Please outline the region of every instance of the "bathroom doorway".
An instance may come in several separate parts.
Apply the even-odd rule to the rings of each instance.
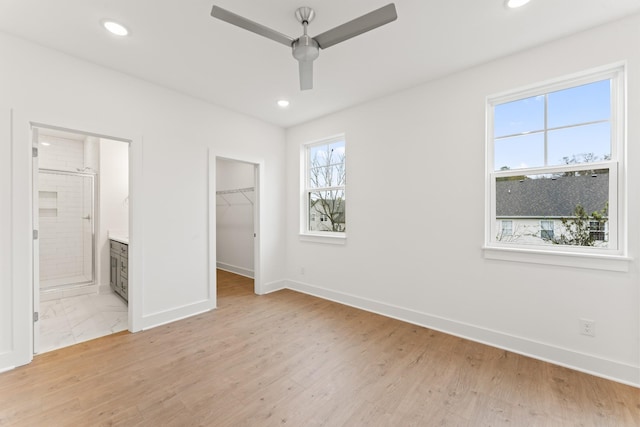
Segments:
[[[128,143],[83,133],[44,126],[32,126],[33,161],[33,216],[34,232],[33,257],[34,353],[41,353],[128,329],[128,303],[112,291],[109,280],[109,254],[108,231],[115,231],[120,235],[128,235]]]

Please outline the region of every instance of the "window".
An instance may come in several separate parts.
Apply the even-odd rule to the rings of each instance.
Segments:
[[[304,219],[303,234],[328,235],[337,237],[343,236],[346,231],[346,195],[345,191],[346,179],[346,168],[345,139],[343,135],[318,142],[312,143],[304,146],[304,192],[303,197],[304,203]]]
[[[602,242],[606,241],[606,237],[605,222],[597,220],[595,221],[590,221],[589,226],[589,233],[591,240],[595,242],[602,241]]]
[[[609,255],[625,255],[624,237],[622,228],[624,212],[620,198],[625,184],[622,180],[624,132],[624,68],[620,66],[577,76],[516,92],[489,98],[487,108],[487,219],[486,248],[503,250],[532,248],[538,254],[541,249],[550,253],[584,253]]]
[[[512,236],[513,234],[513,221],[509,220],[502,220],[501,223],[501,235],[505,237],[508,236]]]
[[[540,222],[540,235],[541,239],[548,241],[553,240],[554,238],[554,221],[547,220],[543,220],[541,221]]]

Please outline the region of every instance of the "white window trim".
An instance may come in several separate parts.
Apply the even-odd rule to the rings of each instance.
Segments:
[[[626,173],[626,62],[621,62],[529,86],[524,88],[490,96],[486,99],[485,172],[485,236],[483,250],[484,257],[488,259],[617,271],[628,271],[631,260],[627,253]],[[493,114],[495,105],[517,100],[594,82],[606,79],[612,79],[612,128],[611,161],[573,165],[569,167],[565,165],[507,171],[503,172],[494,170]],[[503,175],[508,175],[517,172],[529,175],[549,173],[556,171],[578,170],[588,168],[609,168],[609,248],[592,248],[569,246],[516,245],[498,241],[494,238],[496,231],[495,179]]]
[[[345,134],[339,134],[305,143],[301,145],[300,154],[300,222],[299,241],[342,245],[346,243],[347,236],[346,232],[323,231],[312,231],[308,230],[309,213],[307,199],[307,184],[309,180],[307,165],[308,165],[308,148],[315,145],[323,145],[338,141],[345,141],[345,154],[347,150]],[[348,170],[346,170],[345,174],[348,174]],[[345,195],[346,193],[346,183],[345,185]]]

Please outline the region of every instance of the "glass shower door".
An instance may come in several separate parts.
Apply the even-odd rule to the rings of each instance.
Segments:
[[[38,179],[39,243],[39,274],[41,290],[55,290],[94,283],[94,176],[89,174],[40,169]]]

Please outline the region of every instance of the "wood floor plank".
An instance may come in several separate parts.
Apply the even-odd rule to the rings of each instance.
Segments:
[[[554,365],[289,290],[256,297],[251,279],[218,271],[218,308],[213,311],[135,334],[124,332],[37,356],[31,364],[0,374],[0,426],[41,426],[115,425],[132,426],[458,426],[640,426],[640,390]]]

